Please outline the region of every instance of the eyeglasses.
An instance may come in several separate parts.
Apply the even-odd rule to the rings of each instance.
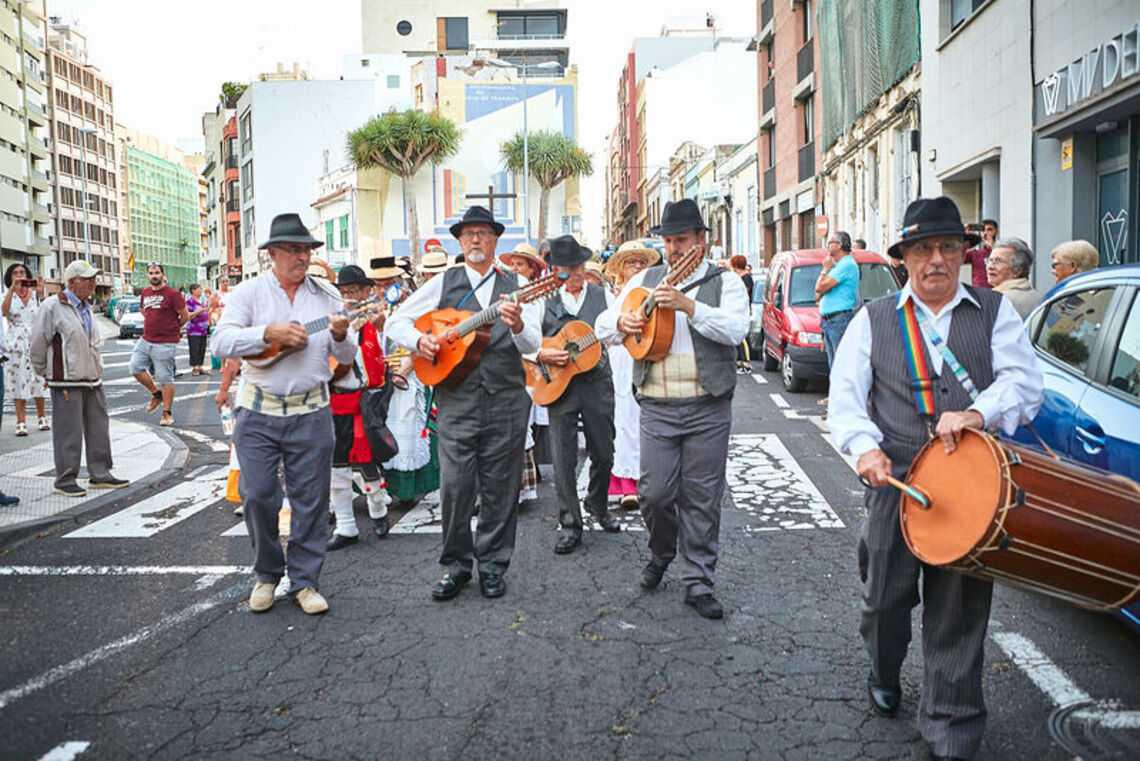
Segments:
[[[935,251],[940,251],[945,258],[954,255],[962,255],[964,242],[960,237],[956,239],[932,240],[919,241],[904,247],[904,252],[923,259],[931,257]]]
[[[459,237],[462,239],[476,239],[482,237],[492,237],[494,233],[490,230],[462,230]]]
[[[992,255],[984,258],[984,264],[994,264],[995,266],[1002,265],[1008,265],[1011,263],[1009,259],[993,256]]]

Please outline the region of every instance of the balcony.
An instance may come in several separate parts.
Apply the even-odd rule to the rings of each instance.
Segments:
[[[50,183],[46,174],[36,170],[31,171],[31,185],[36,190],[45,191],[50,190]]]
[[[763,172],[763,198],[766,200],[774,196],[776,192],[776,183],[775,168],[774,165]]]
[[[760,7],[760,32],[756,40],[759,45],[764,45],[768,43],[774,35],[773,6],[773,0],[762,0]]]
[[[29,120],[39,125],[43,126],[47,124],[47,118],[45,113],[42,108],[31,103],[26,103],[26,108]]]
[[[766,114],[771,111],[773,111],[775,107],[774,78],[770,78],[766,84],[762,87],[762,114]]]
[[[44,159],[48,158],[48,150],[46,144],[41,140],[35,136],[29,135],[27,141],[29,151],[34,157]]]
[[[36,255],[45,256],[49,255],[51,251],[50,241],[46,238],[40,237],[36,237],[28,247],[28,252]]]
[[[241,209],[240,202],[238,198],[233,198],[226,201],[225,208],[227,213],[240,213]]]
[[[236,154],[231,154],[225,158],[224,165],[226,169],[238,169],[238,158]]]
[[[43,74],[39,69],[31,67],[25,60],[25,83],[34,87],[43,93],[46,87],[46,82]]]
[[[800,182],[810,179],[815,175],[815,159],[814,152],[815,148],[814,141],[806,144],[799,149],[798,158],[798,177]]]
[[[807,78],[812,76],[814,69],[814,53],[813,46],[814,40],[809,39],[800,49],[797,54],[797,75],[796,82],[800,83]]]
[[[42,222],[46,223],[52,221],[52,216],[50,210],[46,205],[38,203],[33,203],[31,211],[31,215],[34,220],[38,222]]]

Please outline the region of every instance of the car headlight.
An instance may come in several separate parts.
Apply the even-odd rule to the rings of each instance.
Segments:
[[[797,342],[802,345],[809,346],[818,346],[823,344],[822,334],[803,331],[797,332]]]

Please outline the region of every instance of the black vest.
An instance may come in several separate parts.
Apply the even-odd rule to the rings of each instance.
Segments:
[[[499,319],[493,325],[489,344],[484,350],[476,367],[459,386],[449,389],[442,387],[436,391],[442,395],[472,392],[480,387],[492,394],[513,390],[525,393],[524,373],[521,356],[515,346],[508,329]],[[481,305],[473,293],[460,307],[460,303],[472,290],[465,266],[450,268],[444,272],[442,290],[438,308],[461,308],[466,311],[479,312],[487,305]],[[497,302],[501,297],[518,289],[519,283],[515,274],[499,270],[493,280],[492,304]]]
[[[736,346],[728,346],[709,339],[690,327],[699,381],[702,388],[713,397],[721,397],[732,393],[736,386]],[[694,299],[712,307],[720,307],[723,278],[718,276],[707,280],[697,289]],[[668,269],[664,264],[646,269],[641,286],[652,291],[663,279]],[[648,373],[649,363],[635,361],[633,375],[634,386],[640,389]],[[715,274],[722,274],[726,271],[711,265],[703,278]]]
[[[909,464],[929,438],[926,422],[919,416],[906,363],[906,354],[898,320],[898,294],[892,294],[866,305],[872,333],[871,364],[873,377],[868,406],[870,417],[883,434],[882,449],[895,464]],[[947,345],[966,370],[979,392],[991,385],[994,378],[992,363],[992,335],[1002,296],[990,290],[966,287],[967,291],[977,300],[979,307],[965,298],[954,308]],[[941,374],[934,378],[935,423],[943,411],[962,411],[969,407],[973,401],[944,361]],[[923,349],[929,362],[929,351],[923,342]]]
[[[605,292],[602,287],[587,282],[585,298],[576,316],[566,310],[560,292],[557,292],[546,301],[542,323],[543,338],[553,336],[569,322],[577,320],[584,322],[594,328],[598,317],[607,307]],[[607,349],[603,346],[599,363],[593,370],[575,377],[571,383],[580,379],[593,381],[598,380],[609,381],[610,375]]]

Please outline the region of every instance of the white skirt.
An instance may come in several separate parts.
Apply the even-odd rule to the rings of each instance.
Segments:
[[[632,391],[633,359],[623,345],[617,345],[608,347],[614,386],[615,416],[614,464],[612,474],[620,478],[638,479],[640,475],[640,409]]]

